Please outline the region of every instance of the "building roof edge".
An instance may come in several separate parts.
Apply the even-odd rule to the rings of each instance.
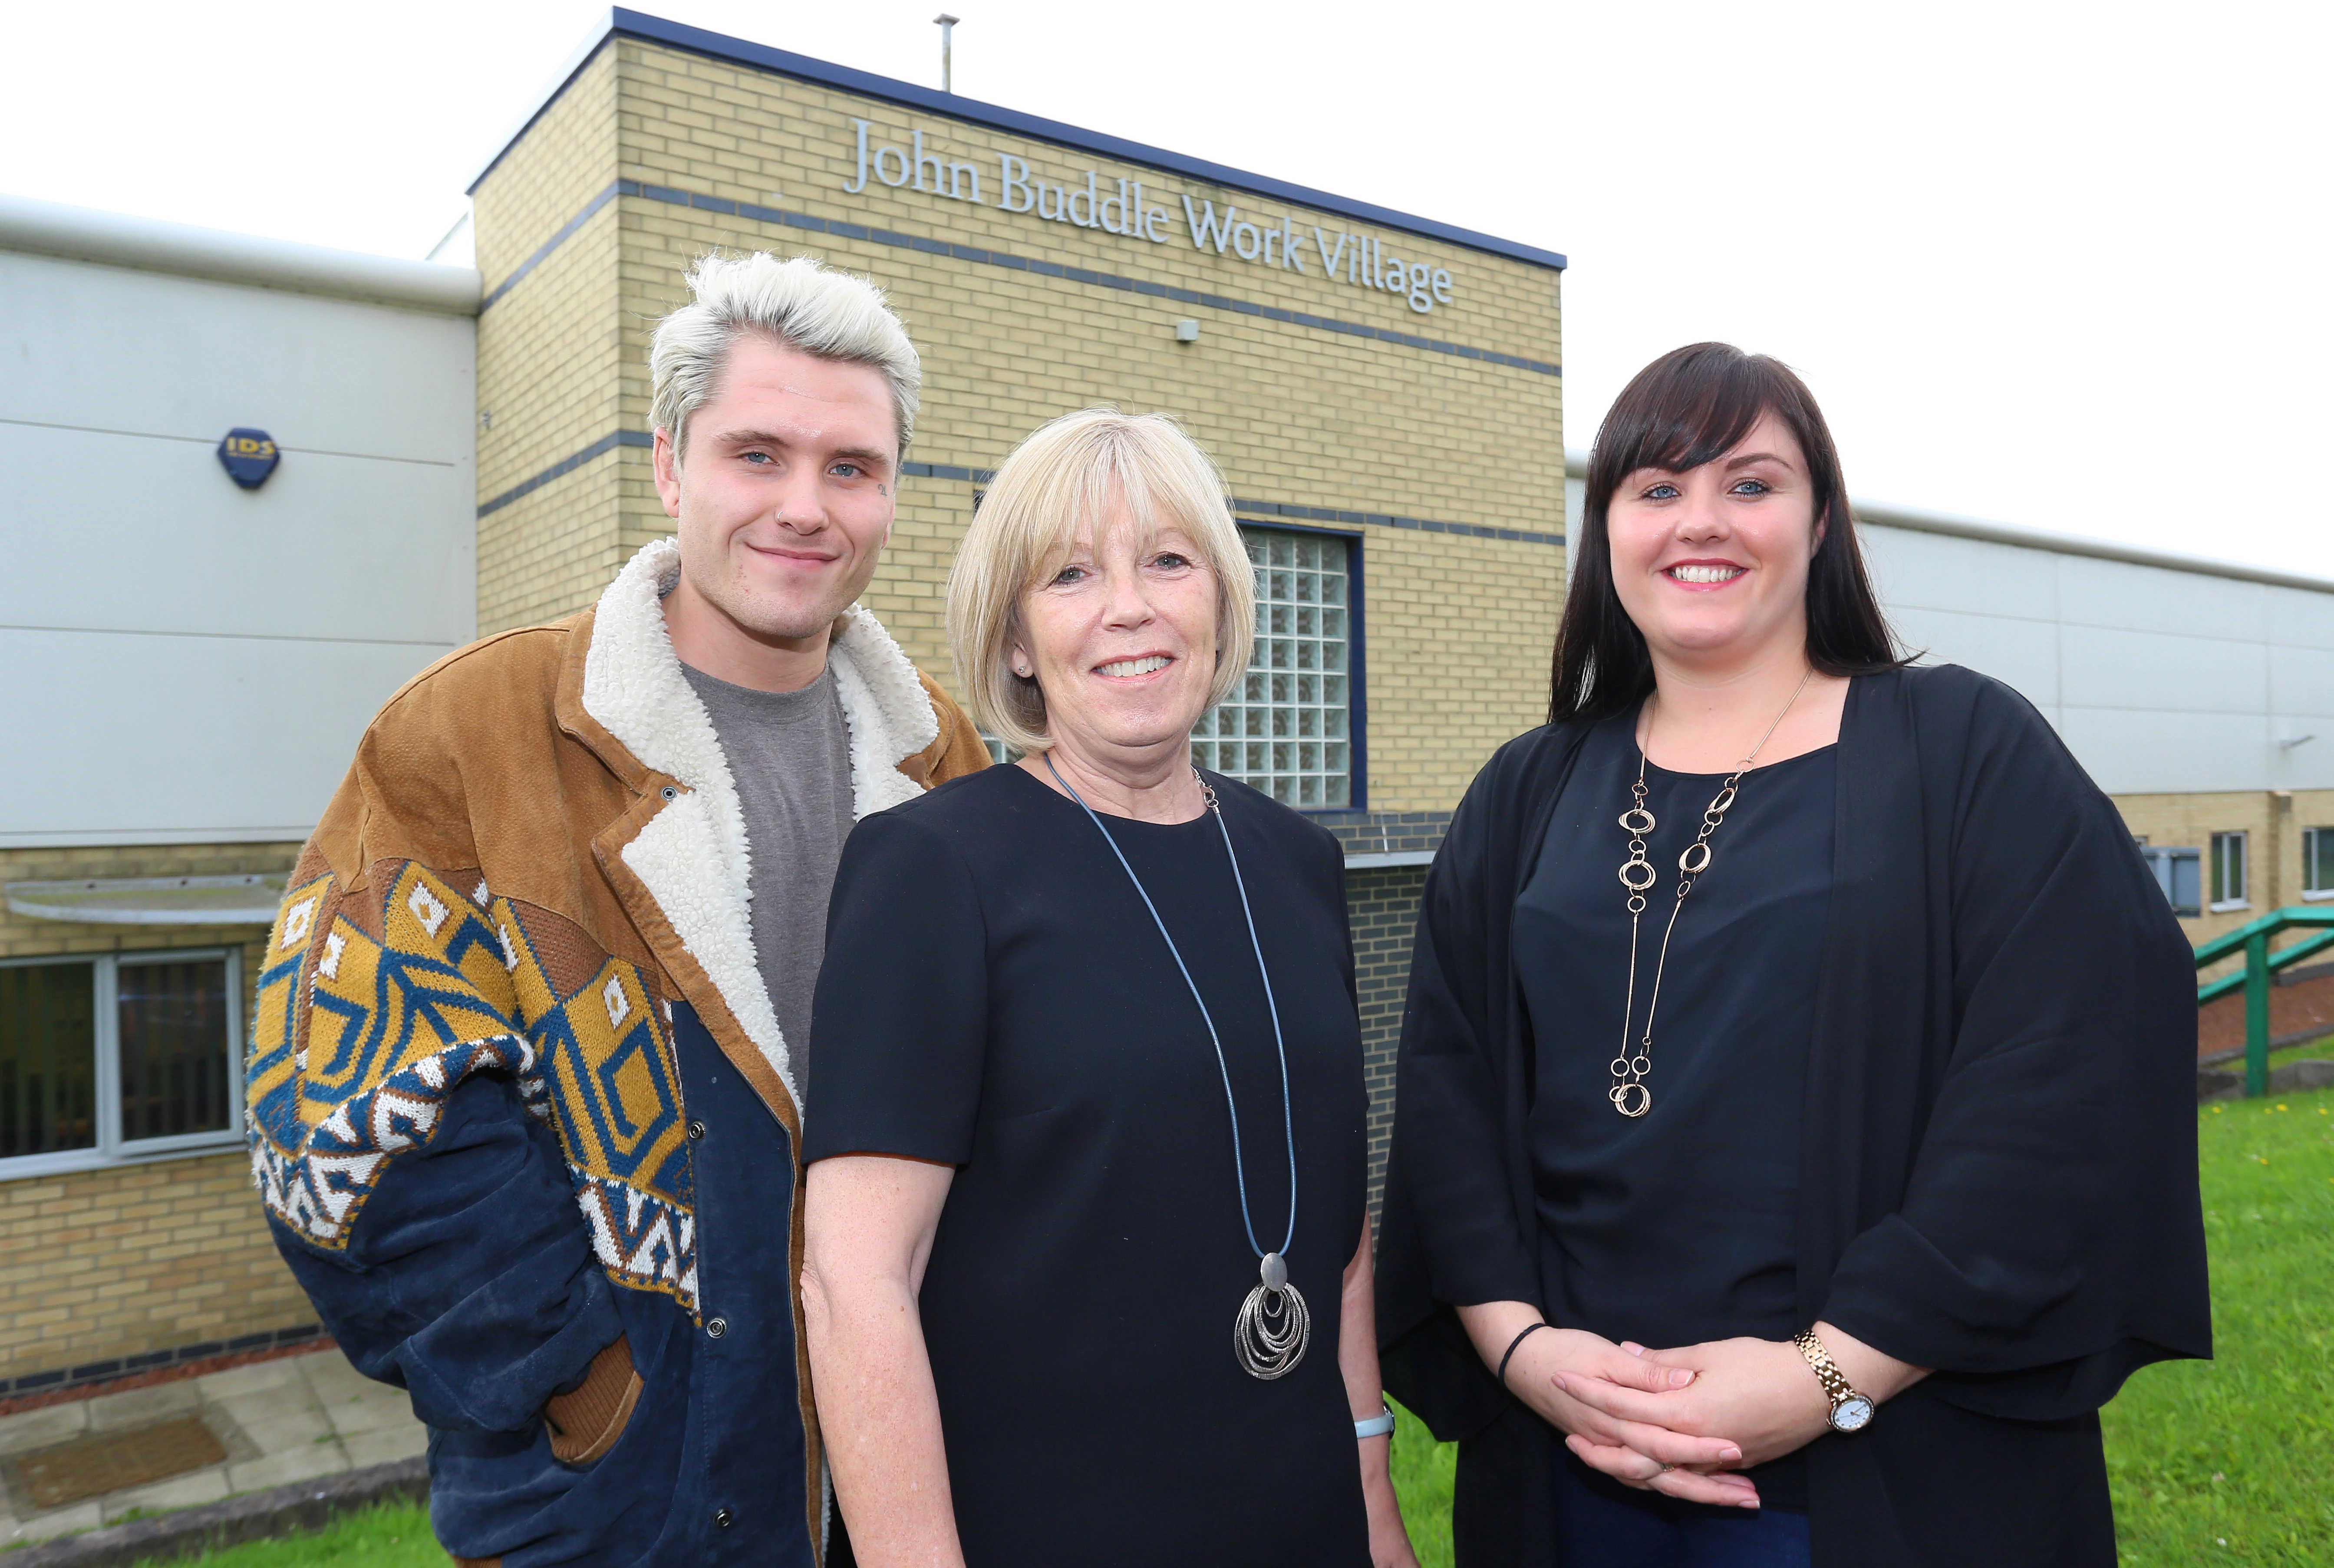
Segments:
[[[622,36],[659,43],[1105,157],[1162,170],[1558,271],[1569,265],[1565,255],[998,106],[702,29],[618,6],[572,56],[545,93],[481,168],[467,188],[473,192],[609,39]]]
[[[1850,496],[1851,511],[1858,523],[1943,534],[2011,545],[2322,592],[2334,592],[2334,578],[2314,576],[2097,538]],[[1590,454],[1577,449],[1567,452],[1567,477],[1585,480]]]
[[[483,290],[476,269],[308,245],[0,194],[0,250],[53,256],[366,302],[415,307],[444,314],[476,315]]]

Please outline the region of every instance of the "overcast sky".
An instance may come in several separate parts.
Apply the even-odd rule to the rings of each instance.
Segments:
[[[1140,7],[1054,0],[949,0],[958,10],[955,87],[962,94],[1565,252],[1567,440],[1585,447],[1613,394],[1648,359],[1683,341],[1719,337],[1784,358],[1808,377],[1835,425],[1853,490],[1866,497],[2334,575],[2334,487],[2311,478],[2329,458],[2329,143],[2322,72],[2334,38],[2327,5],[1831,4],[1325,4],[1211,0]],[[61,68],[15,75],[0,103],[0,192],[383,253],[423,255],[465,209],[462,191],[605,13],[579,0],[409,0],[396,6],[257,3],[228,7],[46,5],[11,15],[10,54]],[[833,0],[822,5],[647,0],[653,14],[936,87],[936,0]]]

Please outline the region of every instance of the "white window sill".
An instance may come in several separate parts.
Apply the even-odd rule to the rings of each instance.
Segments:
[[[92,1149],[71,1150],[0,1159],[0,1182],[76,1174],[213,1155],[240,1150],[246,1142],[241,1131],[230,1131],[142,1141],[111,1152]]]
[[[2323,889],[2321,890],[2305,890],[2301,896],[2305,902],[2318,902],[2334,900],[2334,889]]]
[[[2208,907],[2210,912],[2217,914],[2248,909],[2252,907],[2249,899],[2241,899],[2212,902]]]

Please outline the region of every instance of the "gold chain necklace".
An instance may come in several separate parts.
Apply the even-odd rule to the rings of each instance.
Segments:
[[[1629,858],[1616,874],[1627,892],[1626,906],[1631,915],[1631,949],[1620,1053],[1609,1064],[1614,1082],[1607,1097],[1620,1114],[1634,1119],[1646,1114],[1653,1101],[1648,1084],[1654,1024],[1669,945],[1686,897],[1712,862],[1711,838],[1737,798],[1737,784],[1812,679],[1811,666],[1759,742],[1728,776],[1704,812],[1699,832],[1679,858],[1680,878],[1660,948],[1643,1034],[1634,1053],[1630,1047],[1641,919],[1658,873],[1646,860],[1647,840],[1657,822],[1646,807],[1645,752],[1640,745],[1640,766],[1633,789],[1633,805],[1616,820],[1628,835]],[[1653,717],[1647,716],[1646,736],[1649,741]]]

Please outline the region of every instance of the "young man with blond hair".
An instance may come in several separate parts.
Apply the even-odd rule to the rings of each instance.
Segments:
[[[651,347],[655,482],[678,538],[640,551],[590,610],[558,623],[489,637],[425,670],[382,708],[290,880],[262,974],[247,1090],[255,1172],[281,1248],[339,1344],[365,1373],[404,1387],[429,1429],[432,1525],[458,1563],[813,1565],[824,1551],[823,1466],[801,1352],[799,1154],[810,1015],[832,877],[851,822],[987,761],[973,725],[857,604],[887,540],[921,381],[916,351],[876,289],[812,261],[760,255],[703,258]]]

